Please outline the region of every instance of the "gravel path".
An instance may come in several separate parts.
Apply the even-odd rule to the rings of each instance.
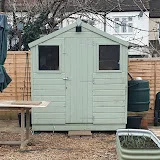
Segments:
[[[67,134],[68,133],[49,133],[43,132],[39,134],[30,135],[31,143],[24,149],[26,150],[20,150],[18,146],[14,146],[2,145],[0,147],[0,160],[117,160],[115,146],[116,148],[115,137],[115,133],[105,132],[93,133],[92,137],[88,138],[89,137],[69,138]],[[5,131],[1,131],[0,135],[0,139],[6,140],[11,139],[17,140],[20,139],[20,135],[14,132],[10,133]]]

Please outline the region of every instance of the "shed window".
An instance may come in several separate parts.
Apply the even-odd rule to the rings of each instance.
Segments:
[[[39,46],[39,70],[59,70],[59,46]]]
[[[99,45],[99,70],[119,70],[119,66],[120,54],[120,45]]]

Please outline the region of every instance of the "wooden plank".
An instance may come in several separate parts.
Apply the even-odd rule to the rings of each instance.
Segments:
[[[103,90],[101,89],[108,90],[124,90],[125,88],[125,84],[117,84],[103,85],[98,85],[94,84],[93,86],[93,90]]]
[[[15,101],[10,104],[17,105],[39,105],[43,102],[30,101]]]
[[[92,136],[92,135],[91,131],[68,131],[68,135],[69,137],[74,136]]]
[[[139,65],[141,66],[133,64],[131,66],[131,63],[128,67],[129,69],[133,69],[134,70],[135,68],[135,71],[140,68],[140,69],[149,70],[147,69],[151,70],[154,70],[154,65],[153,64],[151,65]]]
[[[125,118],[125,113],[124,112],[120,113],[119,112],[117,113],[115,109],[115,113],[111,112],[113,113],[103,113],[105,112],[97,113],[93,113],[94,119],[115,119],[115,117],[118,118]]]
[[[118,123],[113,124],[115,123],[111,122],[111,124],[107,123],[107,121],[105,118],[105,124],[102,125],[103,124],[102,123],[97,124],[93,123],[95,124],[82,125],[72,124],[73,125],[68,124],[62,125],[58,125],[58,124],[53,126],[53,124],[48,125],[50,124],[48,122],[47,126],[46,124],[42,125],[32,125],[32,130],[35,131],[60,131],[77,130],[85,130],[102,131],[114,131],[118,129],[116,128],[124,128],[126,127],[124,119],[122,123],[119,123],[118,121],[120,120],[117,119],[113,121],[115,122],[116,120]],[[102,124],[100,125],[98,124]],[[103,121],[104,123],[104,120]]]
[[[46,101],[50,101],[61,102],[65,102],[65,96],[34,96],[34,100],[37,101],[41,101],[42,99]]]
[[[40,85],[35,84],[33,87],[34,90],[64,90],[65,89],[65,85],[53,85],[55,84],[51,85],[46,84]]]
[[[15,96],[18,97],[24,96],[24,95],[27,96],[27,93],[26,91],[24,94],[22,93],[18,93],[16,95],[13,91],[13,93],[8,93],[10,92],[6,93],[0,94],[0,99],[3,99],[1,98],[5,96],[6,97],[10,97],[14,96],[14,98],[16,101]],[[29,93],[28,93],[29,96],[31,94]]]
[[[30,129],[29,131],[30,127],[30,114],[29,109],[26,109],[26,139],[29,139],[29,133]]]
[[[109,73],[105,74],[102,72],[103,73],[100,72],[98,73],[93,73],[93,78],[98,79],[111,79],[124,78],[125,74],[124,72],[120,73],[115,73],[117,74],[113,73]]]
[[[14,92],[15,88],[16,87],[11,87],[13,86],[6,88],[3,92],[3,93],[0,94],[6,93],[9,93]],[[21,87],[22,88],[18,87],[17,88],[17,92],[20,93],[26,92],[26,89],[25,89]],[[31,94],[31,89],[32,88],[28,87],[28,90]]]
[[[125,97],[123,96],[93,96],[93,102],[102,102],[113,101],[111,102],[116,101],[125,101]]]
[[[36,113],[52,113],[50,112],[59,113],[65,113],[66,111],[66,107],[63,105],[66,103],[62,102],[64,103],[60,106],[56,106],[57,103],[54,104],[56,105],[51,104],[46,108],[39,108],[36,110],[33,111]]]
[[[29,143],[29,139],[27,139],[21,143],[20,149],[24,149],[24,146],[25,148],[28,143]]]
[[[106,125],[111,124],[114,126],[114,124],[121,124],[125,123],[125,118],[124,117],[122,118],[116,118],[110,119],[106,118],[102,119],[96,119],[98,118],[94,119],[93,124],[100,124],[100,126],[103,124],[108,124]]]
[[[125,80],[123,79],[94,79],[94,84],[98,85],[97,84],[103,85],[102,84],[106,85],[111,84],[124,84]]]
[[[108,106],[104,107],[94,107],[93,110],[94,113],[124,113],[126,110],[124,106],[122,107],[113,106],[111,107]]]
[[[44,79],[44,75],[46,79],[61,79],[62,80],[65,76],[65,74],[60,74],[62,73],[58,74],[54,74],[46,72],[42,72],[44,73],[33,73],[34,78],[37,79]]]
[[[65,113],[34,113],[36,112],[33,113],[34,119],[50,119],[54,118],[57,119],[61,119],[65,118]]]
[[[131,61],[136,61],[147,62],[151,62],[154,61],[152,62],[156,61],[160,61],[160,60],[159,56],[158,58],[132,58],[128,60]]]
[[[103,102],[101,101],[97,102],[93,102],[93,107],[107,107],[105,106],[110,107],[116,107],[114,106],[119,107],[125,106],[125,101],[120,101],[122,100],[118,101],[109,101]]]
[[[22,73],[18,72],[17,76],[16,74],[17,78],[19,77],[22,78],[26,78],[24,77],[25,73],[26,72]],[[10,77],[14,78],[15,77],[14,73],[9,73]],[[30,76],[29,76],[30,78],[32,77]]]
[[[33,90],[33,94],[37,96],[65,96],[65,87],[64,85],[63,89],[49,90],[46,89],[42,90]]]
[[[24,112],[24,108],[21,108],[21,147],[23,148],[24,147],[22,143],[24,142],[25,138],[25,123],[24,118],[25,118],[24,114],[25,114]]]
[[[20,145],[21,143],[21,141],[0,141],[0,144],[7,145]]]
[[[44,79],[35,79],[33,80],[33,84],[43,85],[47,84],[50,85],[54,84],[61,85],[65,85],[65,81],[62,79],[46,79],[42,78]]]
[[[67,123],[64,121],[66,121],[65,118],[57,118],[59,119],[52,117],[51,119],[45,118],[47,119],[43,118],[39,119],[35,118],[32,120],[32,125],[35,124],[48,124],[46,125],[51,124],[52,126],[52,130],[53,132],[55,128],[54,127],[55,124],[61,124],[59,125]]]
[[[118,96],[120,95],[123,96],[121,95],[125,96],[125,90],[94,90],[93,92],[93,96]]]

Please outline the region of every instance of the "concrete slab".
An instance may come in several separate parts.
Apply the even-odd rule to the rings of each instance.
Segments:
[[[71,137],[83,137],[81,136],[86,137],[91,137],[92,135],[91,131],[68,131],[68,136]]]

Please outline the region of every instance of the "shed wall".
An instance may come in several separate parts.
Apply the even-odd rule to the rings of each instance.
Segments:
[[[31,77],[29,76],[28,91],[28,97],[27,94],[27,90],[23,91],[24,86],[24,83],[23,83],[25,75],[24,68],[25,68],[26,52],[21,51],[19,52],[13,52],[9,51],[5,63],[5,68],[7,72],[11,76],[12,80],[12,81],[6,89],[0,95],[0,99],[3,100],[16,100],[16,91],[18,96],[18,100],[23,100],[23,92],[25,93],[25,100],[30,99],[31,99],[30,94],[31,96],[31,89],[30,91],[31,86],[30,81],[31,83]],[[148,120],[149,124],[153,124],[154,112],[154,102],[156,93],[160,91],[160,75],[159,71],[160,65],[160,60],[158,59],[129,59],[129,71],[135,79],[135,77],[141,77],[146,80],[149,80],[150,84],[150,99],[151,101],[150,106],[150,110],[146,113],[145,118]],[[17,112],[11,111],[13,112],[3,111],[1,112],[0,113],[0,119],[17,119]],[[113,88],[112,86],[116,87],[119,91],[120,89],[126,86],[120,84],[116,84],[107,86],[105,87],[109,88]],[[120,103],[114,102],[108,102],[106,103],[110,105],[110,106],[115,105],[123,106],[125,104],[122,102],[118,102]],[[95,85],[92,89],[105,89],[104,87]],[[40,78],[41,77],[45,77],[43,76],[45,75],[33,73],[36,75]],[[44,90],[46,86],[41,85],[39,88],[40,90],[41,88]],[[29,74],[30,76],[31,75],[30,68],[29,70]],[[17,82],[14,82],[14,78],[16,80],[17,78]],[[95,102],[95,106],[97,103],[97,106],[99,102]],[[111,109],[110,107],[105,109],[106,110]],[[15,64],[16,61],[16,69],[14,68]],[[16,57],[15,61],[14,59],[14,54]],[[52,86],[48,86],[49,90]],[[25,83],[25,86],[27,86],[27,83]],[[57,87],[61,87],[58,84]],[[16,75],[13,73],[17,73]],[[104,104],[107,102],[102,103]],[[30,56],[30,51],[29,54]],[[20,68],[22,69],[17,69]],[[20,78],[21,80],[18,79]]]
[[[60,62],[61,68],[59,73],[55,73],[54,71],[38,71],[38,46],[36,46],[31,49],[32,55],[32,100],[42,100],[51,101],[51,104],[47,108],[41,109],[33,109],[32,120],[33,126],[33,130],[53,130],[53,128],[56,130],[65,130],[80,129],[101,130],[114,130],[120,127],[122,128],[125,127],[126,122],[127,110],[127,58],[128,56],[126,47],[120,45],[120,70],[116,71],[115,70],[111,71],[101,72],[98,71],[98,45],[114,45],[119,43],[110,40],[99,35],[84,28],[82,28],[82,33],[76,33],[74,28],[60,35],[39,44],[40,45],[55,45],[59,44],[61,48],[60,53]],[[83,43],[87,43],[87,45],[91,45],[94,49],[89,51],[94,53],[92,53],[91,62],[93,59],[93,84],[91,89],[93,102],[92,101],[93,114],[92,118],[93,122],[85,125],[66,124],[66,84],[67,82],[62,79],[65,75],[65,55],[67,55],[65,47],[65,39],[70,40],[70,37],[82,39],[85,38],[91,40]],[[107,125],[104,128],[103,124]]]
[[[125,47],[121,46],[120,65],[120,70],[118,71],[98,72],[93,73],[93,78],[95,83],[93,85],[93,108],[94,124],[124,124],[128,121],[126,121],[127,113],[127,55],[127,51]]]
[[[38,71],[38,46],[35,47],[31,49],[32,55],[32,100],[39,101],[44,100],[49,101],[51,102],[47,108],[35,109],[31,110],[33,111],[32,118],[33,116],[32,123],[35,124],[53,124],[64,124],[65,122],[65,109],[66,111],[65,104],[65,81],[63,80],[64,74],[64,67],[62,67],[60,73],[56,73],[53,71]],[[60,45],[60,59],[64,59],[62,54],[63,50],[62,43],[63,43],[62,39],[57,38],[56,41],[52,41],[51,45]],[[41,44],[39,45],[50,45],[50,42]],[[62,66],[62,62],[60,62],[60,66]]]

